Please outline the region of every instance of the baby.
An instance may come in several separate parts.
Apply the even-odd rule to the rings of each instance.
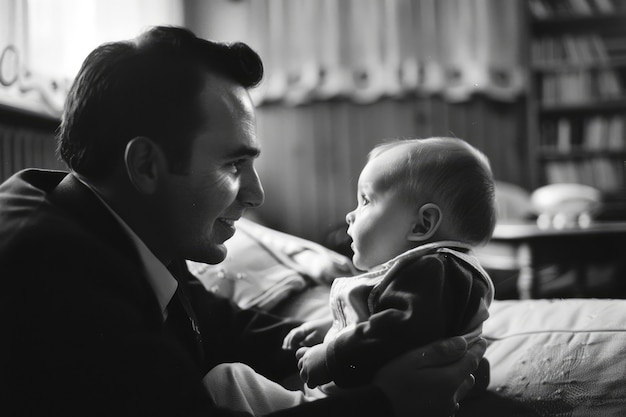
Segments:
[[[489,241],[495,225],[494,183],[488,160],[482,153],[461,139],[442,137],[425,139],[399,140],[382,144],[372,150],[358,180],[357,207],[346,216],[355,267],[368,272],[361,275],[334,279],[330,294],[331,319],[308,322],[292,330],[284,340],[284,349],[295,349],[301,377],[308,387],[303,392],[268,390],[256,385],[247,385],[245,390],[264,398],[245,401],[249,404],[263,403],[260,412],[287,407],[299,401],[331,395],[334,390],[367,384],[385,362],[411,349],[445,338],[462,335],[469,344],[479,339],[494,292],[492,282],[471,252],[472,247]],[[245,371],[242,375],[231,375],[232,380],[247,379]]]
[[[479,337],[493,296],[493,286],[488,276],[471,253],[471,246],[485,243],[491,236],[495,223],[494,185],[488,161],[484,155],[464,141],[454,138],[431,138],[396,141],[380,145],[373,150],[359,178],[357,195],[358,207],[346,216],[354,253],[353,260],[356,267],[370,272],[358,276],[336,279],[331,289],[330,302],[333,320],[306,323],[295,329],[285,338],[284,347],[293,349],[303,346],[297,352],[300,375],[310,388],[333,381],[338,386],[349,387],[367,383],[384,362],[412,348],[443,338],[464,335],[470,343]],[[327,393],[330,387],[322,387]]]

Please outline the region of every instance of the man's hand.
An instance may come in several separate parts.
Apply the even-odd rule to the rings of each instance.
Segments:
[[[296,351],[296,357],[298,361],[299,374],[303,382],[304,382],[311,388],[331,381],[326,362],[326,347],[323,343],[312,347],[302,347]]]
[[[313,346],[322,342],[327,332],[330,328],[332,324],[332,319],[323,318],[323,319],[313,320],[305,323],[291,330],[284,339],[282,348],[286,350],[293,350],[303,346]]]
[[[375,376],[373,384],[379,387],[391,401],[396,417],[433,416],[451,416],[458,407],[458,402],[467,395],[474,383],[474,378],[471,373],[475,371],[486,349],[486,342],[482,339],[474,344],[468,349],[467,344],[462,337],[456,337],[431,344],[411,351],[385,365]]]

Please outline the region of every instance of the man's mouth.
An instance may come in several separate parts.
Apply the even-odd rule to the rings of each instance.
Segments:
[[[225,218],[219,218],[218,220],[223,223],[230,227],[235,227],[235,222],[239,219],[237,218],[233,219]]]

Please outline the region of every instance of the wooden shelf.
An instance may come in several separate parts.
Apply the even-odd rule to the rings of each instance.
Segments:
[[[614,13],[598,13],[601,3],[595,0],[585,2],[562,0],[558,3],[540,0],[527,0],[528,33],[529,81],[527,114],[529,139],[530,170],[535,173],[534,188],[556,182],[577,182],[598,188],[605,192],[625,187],[624,162],[626,158],[626,2],[614,1],[603,6],[612,6]],[[536,6],[543,10],[543,17],[534,16],[532,6]],[[591,6],[590,13],[580,12],[585,4]]]
[[[595,158],[614,158],[619,159],[626,158],[626,149],[622,150],[599,150],[577,149],[573,149],[569,151],[563,151],[556,149],[548,148],[544,148],[539,151],[539,157],[543,160],[561,160],[565,161],[570,160],[575,160]]]
[[[600,31],[617,31],[622,32],[626,23],[626,13],[621,12],[610,14],[598,14],[582,15],[578,14],[566,15],[560,14],[542,18],[531,18],[531,31],[535,34],[570,32],[575,33],[581,33],[590,31],[595,32]]]
[[[577,103],[547,104],[540,104],[538,110],[540,112],[544,115],[556,115],[575,114],[579,115],[582,113],[602,113],[611,112],[626,111],[626,97],[625,98],[589,101]]]
[[[29,110],[24,108],[16,107],[0,103],[0,120],[2,120],[6,123],[13,124],[27,124],[30,126],[48,129],[56,129],[60,122],[60,118],[51,115]]]
[[[555,73],[580,70],[587,71],[614,69],[621,69],[626,68],[626,57],[613,59],[608,62],[597,62],[575,63],[569,63],[565,62],[561,63],[539,64],[532,64],[531,71],[538,73]]]

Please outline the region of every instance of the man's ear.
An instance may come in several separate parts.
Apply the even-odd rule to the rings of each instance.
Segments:
[[[442,220],[442,212],[439,206],[434,203],[426,203],[419,208],[416,218],[416,221],[413,225],[412,229],[409,233],[407,240],[418,242],[428,240],[437,232]]]
[[[134,138],[127,143],[124,158],[127,175],[136,190],[143,194],[151,194],[155,192],[159,175],[161,152],[160,147],[149,138],[140,136]]]

